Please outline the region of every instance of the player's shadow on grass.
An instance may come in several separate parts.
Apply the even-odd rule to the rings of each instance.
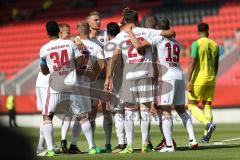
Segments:
[[[234,145],[228,144],[230,145],[225,144],[227,145],[211,145],[203,146],[199,146],[197,150],[202,150],[217,149],[232,148],[240,148],[240,145]],[[186,147],[177,147],[177,149],[175,150],[180,151],[189,151],[189,149],[186,145]]]

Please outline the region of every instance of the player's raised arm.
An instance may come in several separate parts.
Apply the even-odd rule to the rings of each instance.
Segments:
[[[82,54],[82,50],[78,48],[80,47],[78,46],[74,43],[73,44],[73,51],[75,56],[75,60],[76,68],[78,69],[79,68],[84,64],[85,60],[85,56],[86,55]]]
[[[158,30],[160,31],[160,35],[167,38],[175,37],[176,35],[175,31],[171,29],[167,30]]]
[[[135,49],[140,50],[138,49],[143,49],[149,47],[151,44],[146,40],[144,40],[140,42],[140,40],[136,38],[136,37],[130,28],[126,28],[125,31],[127,33],[128,33],[130,40]]]

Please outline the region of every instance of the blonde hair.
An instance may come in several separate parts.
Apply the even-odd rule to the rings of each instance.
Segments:
[[[90,34],[90,27],[88,22],[86,21],[80,21],[79,23],[78,21],[77,28],[78,32],[81,34],[86,34],[86,35]]]
[[[87,17],[87,19],[92,16],[95,15],[95,16],[99,16],[100,18],[100,13],[97,11],[93,11],[89,13]]]

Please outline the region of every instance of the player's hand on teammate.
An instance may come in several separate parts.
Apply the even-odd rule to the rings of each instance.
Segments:
[[[172,37],[176,37],[176,32],[174,30],[170,29],[170,32],[172,32]]]
[[[122,16],[123,15],[131,9],[129,7],[125,7],[122,12]]]
[[[75,44],[77,45],[78,49],[82,50],[84,47],[84,46],[81,40],[77,38],[75,38],[74,41]]]
[[[132,32],[132,26],[129,26],[129,25],[125,27],[124,31],[128,34],[131,32]]]

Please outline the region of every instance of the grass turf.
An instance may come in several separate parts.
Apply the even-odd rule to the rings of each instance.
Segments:
[[[46,159],[67,160],[73,160],[78,159],[85,160],[91,160],[95,159],[100,160],[102,159],[107,160],[133,159],[142,160],[148,159],[175,160],[197,160],[201,159],[208,160],[226,160],[226,158],[233,160],[240,160],[240,140],[229,141],[221,143],[215,144],[213,142],[229,139],[235,138],[239,138],[240,129],[239,124],[218,124],[217,128],[213,134],[212,138],[210,143],[206,144],[199,143],[199,149],[192,151],[188,149],[188,137],[187,133],[185,129],[182,125],[175,125],[173,129],[173,136],[177,143],[177,151],[172,153],[162,153],[150,152],[145,154],[141,154],[139,150],[134,152],[133,154],[121,155],[123,154],[110,154],[108,153],[92,155],[88,155],[87,153],[74,155],[68,154],[60,154],[55,157],[47,158],[49,157],[38,157],[35,159],[42,160]],[[19,130],[25,134],[29,138],[32,143],[33,147],[36,148],[38,141],[39,128],[19,128]],[[96,145],[100,147],[104,147],[105,141],[103,128],[98,127],[96,130],[95,139]],[[162,137],[157,126],[152,126],[151,131],[151,137],[153,145],[157,145],[160,141]],[[141,148],[141,132],[139,126],[136,126],[134,133],[134,148]],[[82,132],[77,144],[82,151],[87,151],[88,146],[85,138]],[[203,126],[199,125],[194,126],[196,137],[200,142],[203,132]],[[61,133],[58,127],[55,131],[55,138],[57,145],[60,145],[60,135]],[[116,134],[113,128],[112,143],[112,147],[115,147],[117,145],[117,141]],[[68,145],[70,145],[71,135],[71,131],[70,129],[67,139],[68,141]]]

